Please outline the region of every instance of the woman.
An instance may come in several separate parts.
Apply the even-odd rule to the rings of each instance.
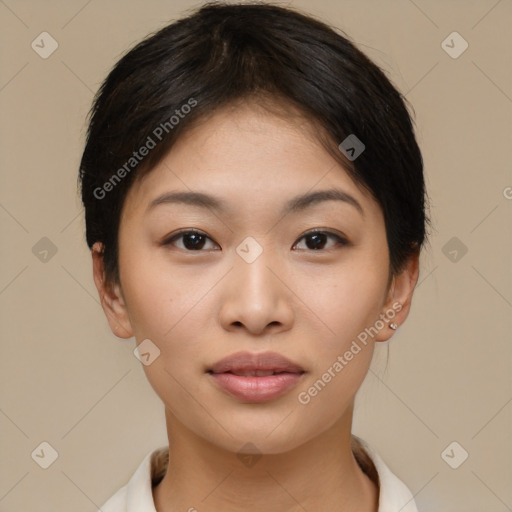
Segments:
[[[80,174],[88,244],[92,252],[95,283],[113,333],[120,338],[136,337],[136,351],[151,385],[164,404],[169,446],[149,452],[127,485],[102,506],[103,512],[289,510],[364,512],[417,511],[412,494],[369,445],[351,433],[354,400],[368,370],[376,343],[387,341],[407,318],[418,277],[418,262],[428,223],[422,159],[404,99],[379,69],[347,39],[324,24],[291,9],[262,3],[234,5],[211,3],[142,41],[116,64],[95,98]]]

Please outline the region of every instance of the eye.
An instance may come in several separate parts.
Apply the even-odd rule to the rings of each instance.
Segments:
[[[326,240],[330,238],[336,242],[333,246],[339,245],[343,246],[348,245],[348,241],[344,238],[332,232],[326,231],[315,230],[305,234],[298,240],[306,239],[306,249],[315,251],[322,250],[327,250],[334,247],[332,246],[325,249]]]
[[[207,243],[209,241],[216,245],[211,238],[201,231],[195,230],[185,230],[171,236],[161,243],[165,246],[172,245],[189,252],[194,251],[199,252],[203,249],[208,250]],[[315,251],[331,249],[337,245],[343,246],[348,245],[348,241],[340,235],[327,231],[316,230],[305,234],[299,240],[306,239],[306,247],[299,250],[311,250]],[[326,243],[330,239],[335,242],[330,247],[325,247]],[[181,240],[181,246],[176,242]],[[294,247],[300,244],[296,243]]]
[[[201,251],[204,247],[207,240],[213,241],[205,234],[197,230],[185,230],[187,231],[182,231],[174,235],[162,242],[162,245],[175,245],[179,248],[188,251]],[[178,246],[175,241],[182,239],[182,247]]]

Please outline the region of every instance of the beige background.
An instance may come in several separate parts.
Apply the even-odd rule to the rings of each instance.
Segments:
[[[512,2],[508,0],[455,1],[417,0],[370,1],[300,0],[289,2],[345,30],[369,56],[375,60],[413,104],[432,205],[434,228],[431,245],[422,257],[422,272],[410,317],[388,346],[379,347],[370,373],[358,396],[354,432],[370,442],[412,491],[421,512],[503,512],[512,509],[512,268],[512,179],[510,154],[512,122]],[[2,334],[0,409],[1,448],[0,511],[61,511],[92,512],[125,483],[147,452],[166,443],[163,410],[133,353],[134,340],[119,341],[111,334],[96,296],[76,185],[78,164],[83,148],[86,116],[95,91],[121,53],[138,40],[200,3],[187,1],[40,1],[0,0],[1,67],[0,72],[0,221],[2,231],[0,281],[0,303]],[[58,42],[58,48],[47,60],[40,57],[30,45],[45,30]],[[455,30],[470,44],[457,59],[448,55],[440,43]],[[42,469],[30,455],[45,441],[58,452],[58,459],[47,469]],[[455,470],[440,456],[453,440],[459,443],[447,460],[458,461],[464,448],[470,456]],[[42,237],[48,237],[58,251],[41,260]],[[461,258],[461,243],[468,249]]]

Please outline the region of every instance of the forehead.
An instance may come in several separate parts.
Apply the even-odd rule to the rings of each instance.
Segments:
[[[134,183],[125,201],[127,210],[141,213],[159,196],[172,191],[195,192],[212,195],[223,199],[226,212],[232,215],[245,210],[255,215],[264,213],[270,208],[283,207],[285,202],[291,208],[290,199],[313,191],[334,188],[352,198],[370,213],[377,207],[370,195],[355,183],[339,161],[335,160],[315,136],[316,126],[295,112],[288,116],[284,112],[274,113],[253,103],[246,103],[221,109],[181,135],[167,155],[141,180]]]

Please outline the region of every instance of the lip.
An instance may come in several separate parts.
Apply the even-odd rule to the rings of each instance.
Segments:
[[[285,394],[299,383],[305,371],[300,365],[275,352],[254,353],[244,352],[239,352],[222,359],[213,365],[207,372],[220,389],[229,395],[246,402],[263,402],[275,399]]]

